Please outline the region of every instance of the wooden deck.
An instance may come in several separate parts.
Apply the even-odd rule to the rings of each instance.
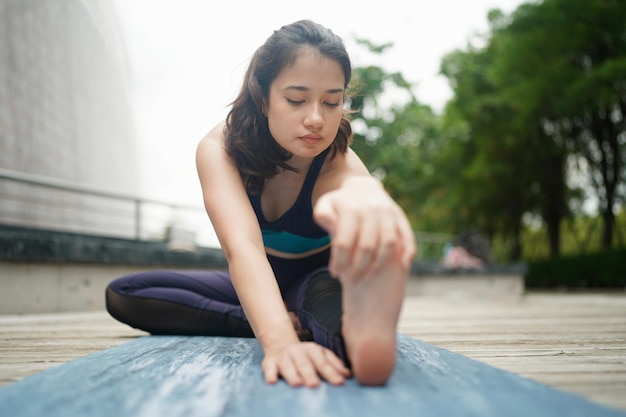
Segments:
[[[577,393],[595,402],[626,411],[626,294],[528,294],[522,297],[493,297],[485,299],[473,297],[437,297],[413,296],[409,291],[399,329],[402,333],[562,390]],[[144,333],[120,324],[101,311],[90,312],[13,316],[0,316],[0,385],[10,384],[28,375],[91,353],[122,344]]]

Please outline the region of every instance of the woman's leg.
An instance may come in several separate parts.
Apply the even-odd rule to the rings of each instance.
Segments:
[[[388,264],[374,275],[366,276],[358,280],[341,280],[343,313],[342,318],[342,332],[345,342],[347,355],[350,359],[354,375],[363,385],[380,385],[386,382],[394,369],[396,361],[396,338],[397,326],[405,294],[407,273],[398,262]]]
[[[310,331],[315,342],[331,350],[349,366],[342,335],[342,294],[340,282],[329,274],[325,267],[312,272],[291,287],[284,296],[288,309],[294,311],[297,315],[303,328]]]
[[[243,312],[228,273],[224,271],[181,271],[155,270],[121,277],[112,282],[106,290],[106,304],[108,312],[116,319],[131,326],[155,334],[200,335],[215,336],[253,337],[253,332]]]
[[[405,294],[406,274],[399,265],[391,263],[376,276],[368,276],[361,280],[344,282],[331,276],[326,269],[314,271],[289,289],[285,297],[288,307],[296,311],[303,327],[311,331],[316,342],[330,349],[349,366],[360,383],[367,385],[380,385],[386,382],[394,369],[396,360],[396,329]]]

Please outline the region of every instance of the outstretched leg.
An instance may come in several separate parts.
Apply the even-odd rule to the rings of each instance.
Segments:
[[[312,340],[332,351],[349,366],[349,362],[345,350],[341,328],[342,304],[342,291],[340,282],[329,274],[327,268],[320,268],[310,273],[299,282],[292,286],[285,294],[285,301],[288,309],[295,312],[303,329],[309,332]]]
[[[399,264],[390,263],[377,274],[353,281],[336,279],[330,275],[326,269],[315,271],[289,290],[286,295],[287,307],[295,310],[303,326],[311,331],[314,341],[330,349],[351,368],[354,375],[362,385],[381,385],[386,383],[394,368],[396,360],[396,329],[404,298],[407,273]]]
[[[399,262],[389,264],[374,275],[353,280],[341,279],[343,312],[342,321],[342,332],[348,357],[351,363],[353,373],[360,383],[366,385],[381,385],[387,382],[394,368],[396,360],[396,329],[404,298],[407,274]]]

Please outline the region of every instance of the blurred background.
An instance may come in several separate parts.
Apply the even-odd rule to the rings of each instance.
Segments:
[[[342,37],[352,58],[358,91],[347,104],[354,112],[355,150],[408,213],[420,246],[418,261],[439,262],[452,247],[462,247],[485,264],[528,263],[527,285],[554,287],[626,287],[626,122],[626,6],[622,0],[547,0],[536,2],[497,0],[419,2],[411,7],[399,0],[391,0],[375,6],[353,1],[321,1],[301,7],[286,1],[233,1],[217,3],[197,0],[0,0],[0,225],[151,241],[181,240],[183,246],[218,247],[218,243],[203,209],[194,160],[196,142],[226,115],[253,51],[278,27],[306,17],[326,25]]]

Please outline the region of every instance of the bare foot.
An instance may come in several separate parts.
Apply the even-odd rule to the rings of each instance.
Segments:
[[[381,385],[385,384],[393,371],[396,360],[396,329],[404,298],[407,273],[398,263],[390,265],[382,270],[380,274],[354,281],[342,280],[343,313],[342,322],[342,330],[348,356],[352,365],[353,374],[362,385]]]

